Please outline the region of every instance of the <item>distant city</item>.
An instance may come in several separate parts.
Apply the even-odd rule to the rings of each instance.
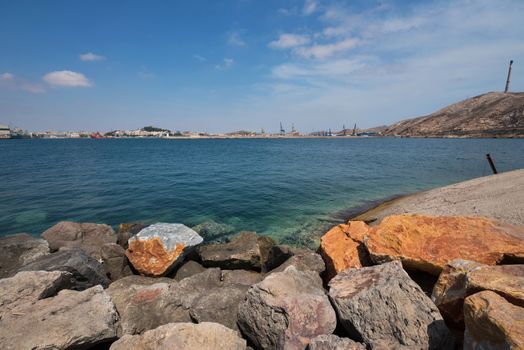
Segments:
[[[213,133],[190,131],[182,131],[172,130],[151,126],[146,126],[140,129],[128,130],[115,130],[107,132],[89,131],[29,131],[18,128],[0,124],[0,139],[27,139],[31,138],[40,139],[59,139],[70,138],[74,139],[83,138],[99,139],[110,138],[155,138],[178,139],[219,138],[265,138],[288,137],[358,137],[383,136],[378,129],[358,130],[356,124],[353,128],[349,129],[344,126],[338,132],[330,129],[317,131],[306,133],[302,133],[296,130],[293,123],[289,132],[280,123],[280,129],[278,133],[268,133],[263,129],[258,132],[253,131],[241,130],[225,133]]]

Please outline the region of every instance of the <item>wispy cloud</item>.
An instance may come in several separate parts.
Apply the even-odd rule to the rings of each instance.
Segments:
[[[7,72],[5,73],[0,74],[0,81],[12,81],[14,79],[14,75],[10,73]]]
[[[234,59],[230,58],[224,58],[222,62],[221,63],[216,65],[215,68],[218,70],[226,70],[232,67],[234,63]]]
[[[148,80],[151,79],[155,78],[156,74],[147,68],[148,67],[142,66],[137,74],[139,78]]]
[[[202,62],[204,62],[208,60],[204,57],[198,54],[194,54],[193,57],[194,58],[199,61]]]
[[[87,52],[89,53],[80,54],[79,56],[80,60],[88,62],[92,62],[101,61],[105,60],[107,58],[104,56],[95,54],[91,52]]]
[[[246,42],[242,39],[240,33],[238,32],[229,32],[227,35],[227,44],[231,46],[239,46],[241,47],[246,46]]]
[[[310,39],[308,35],[303,35],[286,33],[280,35],[278,39],[273,41],[267,45],[272,48],[283,49],[291,48],[304,45],[309,43]]]
[[[306,15],[310,15],[314,13],[317,10],[318,4],[317,0],[306,0],[303,9],[303,14]]]
[[[19,86],[20,90],[21,90],[35,94],[40,94],[45,92],[46,91],[44,86],[42,84],[38,83],[31,83],[23,82],[22,84],[21,82]]]
[[[54,71],[46,74],[42,77],[43,81],[52,86],[57,87],[93,87],[94,85],[90,80],[81,73],[65,70],[61,71]]]
[[[349,38],[334,43],[313,45],[308,47],[300,47],[294,50],[297,54],[305,58],[325,59],[339,53],[347,51],[354,48],[359,44],[359,40],[351,38]]]

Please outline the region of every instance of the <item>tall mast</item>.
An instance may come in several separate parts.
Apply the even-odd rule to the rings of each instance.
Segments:
[[[505,88],[504,93],[507,93],[509,88],[511,74],[513,61],[514,60],[510,60],[510,64],[509,65],[507,78]]]

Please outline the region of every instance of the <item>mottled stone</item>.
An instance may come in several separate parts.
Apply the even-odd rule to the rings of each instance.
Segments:
[[[109,278],[113,281],[115,281],[123,277],[132,275],[133,274],[128,262],[128,260],[125,254],[125,250],[119,245],[115,243],[107,243],[102,246],[101,251],[101,258]]]
[[[239,284],[243,285],[250,286],[259,282],[262,280],[262,276],[259,272],[244,270],[222,270],[222,281],[226,284]]]
[[[253,232],[243,232],[232,238],[230,242],[226,243],[219,243],[204,245],[198,248],[198,252],[203,265],[207,267],[219,267],[225,269],[252,269],[260,271],[266,260],[270,250],[275,243],[270,237],[258,236]]]
[[[366,350],[366,347],[362,344],[354,341],[348,338],[342,338],[332,334],[328,335],[321,335],[311,339],[308,350]]]
[[[48,242],[42,239],[38,239],[25,233],[18,234],[0,237],[0,278],[11,277],[23,266],[50,253]]]
[[[59,249],[67,248],[80,248],[85,251],[96,259],[100,259],[100,249],[103,244],[108,243],[116,243],[117,237],[111,226],[103,224],[87,223],[79,223],[66,221],[62,221],[42,233],[42,237],[48,241],[51,251],[55,251]]]
[[[467,286],[468,294],[472,294],[478,291],[487,290],[493,291],[502,296],[511,303],[524,308],[524,265],[501,265],[499,266],[483,266],[468,273],[467,276],[468,284]]]
[[[464,316],[466,329],[464,335],[464,350],[483,349],[524,349],[524,308],[513,305],[497,294],[490,291],[484,291],[470,296],[465,299],[464,308]]]
[[[369,345],[380,343],[388,344],[392,347],[409,346],[413,348],[434,349],[453,349],[453,338],[436,307],[415,282],[411,280],[398,261],[385,264],[357,269],[347,269],[341,272],[329,282],[329,295],[338,314],[340,322],[352,338],[362,341]]]
[[[71,288],[77,290],[83,290],[99,284],[106,288],[111,283],[103,266],[96,260],[81,249],[77,248],[59,252],[45,256],[22,267],[20,271],[66,271],[72,274],[74,283]]]
[[[137,271],[144,275],[155,276],[161,276],[166,274],[178,264],[182,262],[186,254],[204,240],[197,233],[184,225],[180,224],[157,223],[141,230],[138,234],[129,239],[129,246],[126,252],[127,257]]]
[[[406,268],[428,272],[435,275],[439,275],[446,263],[458,258],[477,262],[493,266],[506,258],[510,258],[514,261],[524,261],[524,227],[520,227],[501,224],[485,218],[453,216],[447,217],[436,217],[416,215],[397,215],[384,218],[378,226],[373,227],[365,243],[372,259],[376,264],[394,260],[400,260]]]
[[[324,261],[320,255],[314,252],[307,249],[298,249],[294,251],[294,255],[290,257],[279,266],[276,268],[270,271],[270,273],[278,272],[282,272],[289,266],[294,266],[297,270],[302,271],[313,271],[318,273],[322,273],[325,269],[325,265]]]
[[[128,350],[132,349],[151,350],[220,350],[224,349],[231,350],[246,350],[246,341],[239,337],[234,331],[219,324],[205,322],[200,324],[184,323],[170,323],[148,331],[141,335],[126,335],[111,345],[110,350]]]
[[[81,292],[68,290],[62,290],[54,297],[38,300],[21,305],[0,319],[0,348],[4,350],[35,349],[87,349],[99,343],[112,340],[116,338],[115,324],[118,316],[108,296],[100,285]]]
[[[310,339],[319,335],[332,333],[336,326],[336,315],[322,287],[322,282],[318,274],[312,271],[298,271],[294,266],[290,266],[282,272],[270,274],[261,282],[252,286],[249,290],[246,298],[240,305],[238,315],[238,325],[244,335],[259,349],[287,349],[285,350],[305,349]]]
[[[128,247],[128,240],[133,236],[139,233],[140,231],[148,226],[144,224],[140,223],[121,223],[118,230],[117,235],[117,243],[125,249],[129,248]]]
[[[191,228],[204,238],[205,241],[215,240],[218,238],[223,237],[230,234],[234,232],[234,230],[232,226],[226,224],[218,223],[212,220],[204,222]]]
[[[174,277],[175,280],[179,281],[185,278],[190,277],[194,275],[202,272],[206,270],[202,265],[194,261],[190,260],[186,262],[177,270],[177,271]]]
[[[60,290],[69,288],[72,284],[72,275],[64,271],[54,271],[50,272],[42,271],[23,271],[10,278],[0,279],[0,320],[5,314],[9,314],[18,307],[24,304],[33,302],[56,295]]]

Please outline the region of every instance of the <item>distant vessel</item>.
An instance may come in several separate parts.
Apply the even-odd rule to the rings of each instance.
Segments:
[[[0,124],[0,139],[10,139],[11,137],[11,132],[9,126]]]
[[[95,133],[90,134],[90,138],[95,139],[101,139],[105,137],[98,132],[97,132]]]
[[[11,131],[11,139],[30,139],[32,136],[28,132],[18,128],[16,128]]]

